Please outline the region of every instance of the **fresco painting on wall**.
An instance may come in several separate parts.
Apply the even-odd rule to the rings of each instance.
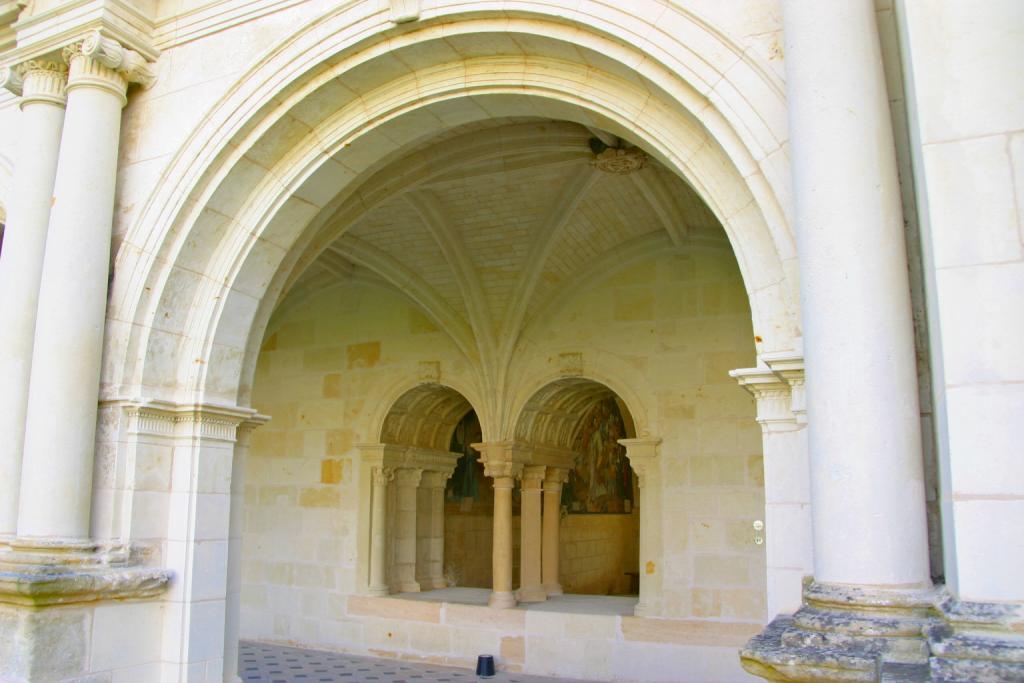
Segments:
[[[563,488],[562,503],[570,514],[630,514],[633,508],[632,472],[623,446],[617,442],[626,436],[624,421],[615,397],[609,397],[596,404],[586,416],[574,444],[576,459],[568,481]]]

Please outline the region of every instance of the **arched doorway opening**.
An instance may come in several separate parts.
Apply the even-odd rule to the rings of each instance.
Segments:
[[[216,138],[197,138],[167,176],[179,179],[140,213],[140,224],[160,226],[145,238],[146,249],[122,251],[112,299],[118,315],[112,326],[111,385],[174,402],[250,403],[275,416],[266,436],[254,435],[254,453],[293,452],[297,449],[342,462],[339,493],[307,491],[293,480],[298,507],[316,508],[269,520],[270,510],[252,516],[260,522],[322,527],[348,534],[302,562],[330,567],[302,570],[299,584],[289,578],[294,604],[314,604],[313,585],[347,595],[368,585],[369,530],[355,502],[372,486],[370,469],[350,453],[357,444],[375,439],[372,421],[364,416],[372,385],[392,384],[394,379],[371,371],[386,366],[410,377],[456,379],[474,400],[486,444],[510,439],[522,375],[539,369],[518,363],[525,341],[541,338],[559,300],[620,265],[676,250],[728,250],[731,242],[742,277],[706,297],[731,310],[737,295],[746,303],[747,353],[793,348],[796,287],[786,278],[794,252],[773,188],[785,186],[772,155],[784,155],[784,134],[770,114],[776,98],[769,83],[752,111],[722,105],[712,84],[763,78],[730,57],[710,83],[692,84],[655,66],[641,47],[611,36],[604,26],[567,29],[559,18],[497,16],[464,4],[440,4],[430,20],[404,28],[387,27],[387,42],[359,42],[349,31],[355,23],[342,8],[304,31],[256,67],[208,120]],[[530,267],[531,289],[541,297],[512,298],[510,306],[492,306],[500,287],[488,291],[474,284],[481,273],[502,274],[503,266],[466,260],[444,202],[420,190],[421,180],[450,181],[466,174],[549,168],[590,156],[589,138],[608,135],[647,152],[657,181],[637,190],[658,205],[642,224],[660,226],[650,234],[621,234],[563,272]],[[261,389],[261,350],[274,345],[275,317],[292,328],[277,335],[281,364],[352,370],[331,385],[323,377],[322,396],[304,406],[268,385]],[[313,333],[274,311],[302,310],[304,294],[340,309],[358,303],[376,327],[353,323],[345,340],[324,356],[312,348],[297,348],[303,335],[314,334],[317,324],[341,327],[337,319],[317,315]],[[437,245],[433,252],[454,277],[432,282],[395,256],[414,252],[412,244],[370,242],[396,225],[411,225]],[[722,233],[704,241],[700,221],[671,232],[673,202],[693,200]],[[353,227],[375,209],[391,201],[395,187],[414,196],[396,208],[417,215]],[[489,149],[484,134],[509,124],[561,128],[557,136],[501,133]],[[581,202],[592,214],[630,213],[630,203],[617,202],[613,189],[595,193],[605,204]],[[649,313],[651,304],[630,294],[620,303],[636,321]],[[266,630],[293,634],[304,617],[290,613]],[[280,434],[289,422],[332,435]],[[336,391],[342,398],[341,414],[318,402]],[[174,491],[183,502],[202,494],[201,486]],[[180,613],[189,613],[204,597],[185,595]],[[335,297],[338,279],[357,296]],[[580,193],[559,192],[550,183],[551,199]],[[499,309],[510,315],[498,321],[486,314]],[[392,342],[419,355],[391,352]],[[687,608],[685,595],[675,597],[679,613]],[[589,352],[604,359],[615,354],[599,349]],[[446,13],[458,13],[460,20],[446,24]]]
[[[623,400],[605,385],[592,380],[570,378],[553,382],[538,391],[525,405],[516,426],[516,439],[532,451],[568,453],[567,468],[548,467],[545,473],[545,490],[558,495],[545,495],[543,532],[556,538],[543,538],[541,563],[548,575],[542,577],[545,594],[639,595],[639,486],[627,457],[627,450],[619,441],[636,437],[632,415]],[[553,552],[557,555],[549,559],[543,555]]]

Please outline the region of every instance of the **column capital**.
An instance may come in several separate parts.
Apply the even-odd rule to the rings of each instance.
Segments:
[[[83,40],[74,43],[64,48],[63,53],[64,59],[69,65],[68,90],[78,87],[93,87],[107,90],[119,96],[126,102],[126,91],[129,84],[136,83],[148,88],[152,85],[156,77],[150,63],[139,53],[125,47],[118,41],[103,35],[99,30],[94,30]]]
[[[34,102],[47,102],[63,107],[67,104],[65,91],[68,73],[67,65],[59,60],[40,58],[25,61],[15,65],[0,68],[0,85],[13,94],[21,97],[20,105],[22,109],[26,104]]]
[[[757,420],[764,432],[789,431],[796,428],[797,421],[792,409],[792,391],[790,385],[769,369],[757,368],[746,368],[729,371],[730,376],[756,400],[757,412]]]
[[[423,470],[419,468],[411,468],[404,467],[395,469],[395,481],[397,486],[410,486],[414,487],[419,486],[422,476]]]
[[[542,465],[528,465],[523,468],[521,476],[523,489],[531,489],[540,490],[544,482],[547,467]]]
[[[545,490],[554,491],[560,491],[562,487],[569,479],[570,470],[565,468],[547,467],[544,478],[544,486]]]
[[[443,489],[447,481],[452,475],[452,471],[445,471],[423,470],[420,483],[420,487],[426,489]]]
[[[523,469],[523,465],[518,463],[506,462],[485,462],[485,475],[496,480],[494,484],[495,488],[499,486],[497,479],[509,479],[511,481],[521,476]],[[515,483],[510,483],[511,487]]]
[[[395,469],[388,467],[373,467],[371,473],[374,486],[385,486],[395,478]]]

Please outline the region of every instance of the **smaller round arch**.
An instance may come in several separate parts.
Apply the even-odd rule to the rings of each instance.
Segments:
[[[440,384],[421,384],[405,392],[392,405],[384,419],[380,435],[380,442],[388,444],[412,446],[440,451],[447,451],[453,433],[459,422],[473,407],[463,395],[454,389]]]
[[[606,385],[594,380],[583,378],[566,378],[553,381],[538,390],[524,405],[516,422],[514,431],[516,441],[546,447],[571,450],[588,414],[600,402],[610,399],[615,401],[623,419],[625,430],[624,438],[636,438],[636,430],[632,411],[618,394]]]

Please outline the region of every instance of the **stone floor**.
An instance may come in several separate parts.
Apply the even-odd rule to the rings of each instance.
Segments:
[[[497,683],[551,683],[571,680],[505,673],[499,673],[490,679],[478,679],[472,671],[410,662],[350,655],[242,641],[240,649],[239,673],[244,683],[369,683],[475,683],[479,680]]]

